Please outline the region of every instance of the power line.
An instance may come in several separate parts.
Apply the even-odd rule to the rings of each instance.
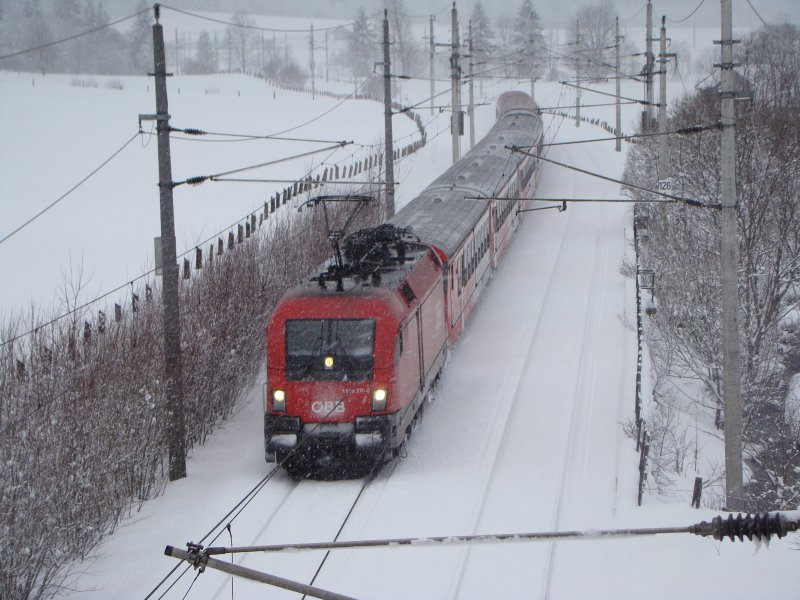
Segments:
[[[630,18],[622,17],[620,18],[624,21],[631,21],[635,19],[639,16],[646,6],[647,2],[645,1],[637,12],[631,17]]]
[[[242,138],[242,141],[263,139],[267,140],[288,141],[335,144],[336,143],[343,143],[339,140],[331,140],[303,138],[283,137],[275,135],[243,134],[215,132],[211,132],[193,128],[182,128],[170,127],[170,132],[177,132],[195,136],[210,135],[222,137],[231,137]]]
[[[289,157],[261,163],[206,176],[197,176],[188,178],[182,181],[172,182],[172,186],[176,187],[183,184],[196,185],[208,181],[213,181],[221,177],[276,164],[308,156],[333,149],[339,149],[353,142],[341,141],[331,146],[299,154]]]
[[[280,470],[283,465],[294,455],[300,452],[304,445],[308,444],[311,437],[306,437],[278,463],[258,482],[201,538],[197,544],[201,544],[213,534],[216,529],[221,528],[208,544],[213,544],[226,530],[230,531],[230,526]],[[143,600],[147,600],[152,597],[161,586],[170,578],[180,565],[180,562],[158,583]],[[189,568],[188,566],[159,598],[163,598],[170,589],[185,575]],[[372,479],[367,479],[362,486],[361,491],[351,507],[351,512],[366,486]],[[332,407],[324,418],[328,418],[343,401],[339,401],[336,405]],[[311,429],[310,436],[321,426],[319,422]],[[370,474],[374,479],[375,469],[378,465],[377,461]]]
[[[577,89],[589,92],[617,98],[616,94],[601,91],[590,88],[577,85],[564,81],[558,82],[562,85],[576,88]],[[620,96],[619,99],[645,105],[649,103],[645,100],[642,100]],[[658,104],[654,102],[654,106],[658,106]]]
[[[150,7],[114,21],[70,36],[34,47],[18,51],[8,54],[0,56],[0,60],[14,57],[50,47],[69,41],[103,30],[150,11]]]
[[[435,15],[446,11],[450,9],[450,5],[445,5],[445,6],[428,14],[422,15],[408,15],[392,9],[388,9],[388,12],[398,15],[405,18],[414,19],[429,19],[431,14]]]
[[[539,160],[576,171],[589,176],[595,177],[633,189],[635,189],[667,198],[673,201],[683,203],[690,206],[705,208],[711,208],[718,209],[722,206],[718,204],[704,204],[700,201],[673,195],[643,187],[641,186],[606,176],[553,160],[542,156],[523,151],[521,148],[514,146],[505,146],[512,152],[518,152]]]
[[[549,112],[557,110],[569,109],[576,108],[576,105],[567,105],[563,106],[545,107],[540,107],[539,110],[541,112]],[[599,103],[597,104],[581,104],[580,107],[582,108],[597,107],[616,106],[616,103]],[[621,102],[619,103],[623,105],[638,104],[640,101],[628,100],[630,101]]]
[[[769,25],[762,17],[752,4],[750,0],[746,0],[746,1],[748,5],[756,16],[761,22],[765,27],[769,27]]]
[[[682,23],[686,21],[694,15],[704,3],[705,0],[700,0],[700,2],[695,9],[691,11],[691,13],[684,18],[682,19],[677,20],[673,20],[668,18],[667,20],[674,24],[677,24]]]
[[[741,542],[745,536],[748,540],[767,541],[774,535],[780,539],[800,529],[800,515],[795,510],[781,512],[757,514],[740,513],[735,517],[729,513],[726,519],[718,515],[709,522],[704,521],[688,526],[586,530],[458,535],[323,542],[290,543],[244,547],[214,547],[204,548],[196,544],[189,544],[188,557],[180,556],[198,567],[211,556],[232,553],[274,552],[408,546],[427,547],[438,545],[444,546],[483,543],[521,542],[560,539],[594,540],[616,537],[630,537],[666,534],[691,534],[703,537],[711,537],[719,542],[727,538],[734,542],[737,537]],[[172,555],[173,547],[168,546],[164,554]]]
[[[223,20],[194,13],[166,5],[160,4],[161,7],[179,13],[199,19],[239,28],[268,32],[283,33],[308,33],[311,29],[279,29],[262,27],[255,25],[251,25]],[[352,26],[356,22],[350,22],[339,25],[323,28],[315,29],[315,31],[326,31],[335,30]],[[376,18],[381,13],[376,13],[367,17],[369,19]]]
[[[138,131],[109,157],[105,160],[85,177],[58,198],[35,215],[1,239],[0,244],[4,242],[23,229],[52,208],[62,200],[68,196],[79,187],[99,171],[114,158],[124,150],[141,132]]]
[[[368,77],[351,93],[349,94],[338,103],[326,111],[314,117],[303,123],[275,133],[274,136],[281,135],[301,128],[320,119],[333,111],[342,105],[348,100],[349,100],[354,96],[366,85],[370,78]]]
[[[721,129],[721,125],[718,123],[709,125],[699,125],[691,126],[662,133],[658,132],[624,135],[620,137],[624,140],[628,140],[652,137],[657,137],[663,135],[683,135],[713,130]],[[615,137],[601,138],[580,140],[561,142],[554,142],[542,144],[541,147],[546,147],[608,141],[612,141],[618,139]],[[531,148],[534,146],[523,146],[522,148]]]
[[[310,550],[321,550],[410,546],[448,546],[470,544],[487,544],[532,542],[569,539],[586,541],[616,538],[630,538],[667,534],[688,534],[711,538],[719,542],[728,537],[733,543],[736,539],[768,543],[773,536],[781,539],[800,528],[800,514],[796,511],[754,514],[740,513],[735,517],[729,513],[726,519],[718,515],[709,522],[705,521],[686,526],[594,530],[557,531],[421,537],[322,542],[260,546],[205,548],[199,544],[189,543],[186,551],[168,545],[163,553],[186,562],[202,574],[208,567],[264,583],[322,598],[349,598],[332,592],[310,588],[297,582],[277,577],[251,569],[236,566],[211,557],[216,555],[246,552],[276,552]]]

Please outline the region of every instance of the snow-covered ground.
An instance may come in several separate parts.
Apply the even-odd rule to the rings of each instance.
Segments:
[[[631,239],[629,205],[571,204],[566,213],[551,211],[528,213],[464,335],[451,355],[435,402],[427,407],[424,422],[409,444],[407,456],[388,466],[363,493],[339,540],[611,528],[684,526],[710,519],[715,513],[652,497],[644,508],[636,507],[636,451],[622,429],[632,415],[636,348],[633,285],[619,273]],[[798,555],[784,539],[767,548],[682,535],[642,538],[333,551],[313,584],[357,598],[669,598],[748,597],[797,598],[800,590],[796,569]],[[256,381],[237,413],[204,447],[193,450],[187,479],[168,485],[165,495],[148,503],[98,549],[96,558],[80,565],[72,599],[143,598],[178,562],[162,554],[167,543],[181,548],[188,541],[238,546],[333,539],[361,486],[359,481],[294,483],[280,472],[232,522],[230,533],[214,526],[269,471],[263,460],[260,381]],[[207,570],[192,584],[196,574],[189,570],[165,596],[199,598],[234,598],[289,598],[294,594]],[[618,186],[545,164],[537,193],[541,197],[619,197]],[[403,165],[400,177],[403,202],[448,165],[450,140],[445,133]],[[240,564],[288,578],[310,583],[324,552],[237,555]],[[613,151],[613,142],[552,147],[549,157],[613,177],[621,174],[625,154]],[[608,136],[598,127],[545,117],[549,139],[567,141]],[[540,103],[549,105],[561,94],[557,85],[543,84],[537,87]],[[493,108],[483,107],[478,118],[483,132],[491,121]],[[175,579],[174,575],[153,597],[159,597]]]
[[[637,453],[622,428],[632,418],[636,351],[633,286],[619,273],[631,239],[631,208],[626,204],[575,204],[564,213],[549,210],[527,214],[494,278],[450,358],[436,397],[403,457],[390,464],[365,491],[338,539],[351,539],[691,525],[717,514],[651,495],[643,508],[636,507]],[[359,598],[751,598],[794,599],[800,597],[797,539],[774,541],[769,548],[680,534],[638,538],[333,551],[315,581],[317,586]],[[269,472],[263,457],[261,382],[258,378],[234,415],[205,446],[193,449],[186,479],[169,484],[164,495],[147,503],[98,548],[94,557],[77,566],[66,597],[83,600],[144,598],[178,562],[162,554],[166,544],[182,547],[188,540],[239,545],[332,540],[361,485],[358,481],[295,483],[279,472],[233,521],[224,515]],[[136,141],[96,176],[30,226],[0,246],[0,278],[16,283],[0,287],[0,310],[17,309],[31,298],[46,306],[61,272],[80,261],[93,277],[83,299],[133,278],[152,265],[152,237],[158,234],[155,143]],[[0,115],[6,140],[0,148],[2,236],[59,196],[136,133],[138,114],[153,112],[152,84],[144,78],[120,78],[125,90],[106,88],[106,78],[96,78],[98,88],[74,87],[72,78],[1,73],[0,92],[5,110]],[[273,134],[321,115],[338,104],[337,100],[275,90],[257,80],[234,75],[170,79],[170,110],[175,126],[245,134]],[[249,213],[282,186],[211,184],[175,190],[179,251],[186,250]],[[174,179],[239,167],[305,151],[320,145],[258,141],[205,143],[173,141]],[[429,145],[398,165],[398,203],[406,202],[451,163],[448,115],[420,111],[429,128]],[[348,102],[290,135],[374,144],[382,137],[382,105],[372,102]],[[190,570],[162,597],[235,598],[289,598],[297,595],[208,571],[198,576]],[[538,197],[619,197],[619,186],[552,165],[543,165]],[[612,177],[620,177],[625,159],[610,142],[552,147],[549,157]],[[240,564],[288,578],[311,582],[323,552],[237,555]],[[609,135],[598,127],[545,115],[548,142],[593,139]],[[537,99],[542,106],[571,105],[575,94],[553,83],[537,83]],[[260,176],[287,179],[303,175],[322,158],[288,163]],[[489,129],[495,107],[478,107],[478,135]],[[395,118],[395,138],[414,134],[416,127],[409,119]],[[630,133],[641,108],[626,105],[622,129]],[[585,109],[582,114],[613,122],[613,107]],[[402,88],[411,101],[427,97],[427,83]],[[487,84],[481,98],[490,102],[508,82]],[[641,87],[633,83],[622,94],[640,98]],[[603,103],[606,98],[584,93],[583,103]],[[213,526],[231,521],[230,533]],[[160,598],[175,577],[153,595]],[[368,150],[356,146],[356,158]]]

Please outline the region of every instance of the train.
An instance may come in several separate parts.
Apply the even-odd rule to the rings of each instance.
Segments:
[[[540,163],[532,156],[541,153],[543,135],[542,118],[534,99],[521,91],[501,93],[496,104],[496,121],[487,135],[417,196],[383,224],[353,232],[344,238],[335,264],[285,293],[274,309],[267,324],[267,380],[265,385],[264,428],[266,461],[277,461],[292,477],[301,477],[312,469],[380,466],[395,457],[420,420],[426,400],[430,400],[450,349],[455,344],[506,249],[521,217],[517,198],[532,198]],[[528,154],[510,152],[509,146],[530,148]]]

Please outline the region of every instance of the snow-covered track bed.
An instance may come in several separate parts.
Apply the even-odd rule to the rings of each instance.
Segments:
[[[248,520],[250,526],[243,540],[241,533],[236,540],[236,546],[255,546],[275,544],[329,541],[337,540],[351,515],[357,507],[362,494],[376,481],[372,478],[332,481],[319,481],[307,479],[295,482],[290,480],[282,481],[285,475],[281,474],[277,481],[287,485],[288,492],[278,505],[266,506],[264,517],[259,518],[251,513],[259,511],[258,506],[251,508]],[[326,563],[327,551],[322,550],[302,553],[248,553],[237,555],[233,560],[237,564],[309,585],[316,585],[316,579]],[[248,599],[251,594],[273,598],[297,598],[298,594],[236,578],[234,589]],[[211,578],[203,583],[203,592],[196,593],[198,598],[217,598],[230,592],[230,576],[215,572],[216,583],[212,585]],[[390,477],[393,467],[389,465],[378,474],[378,480],[384,481]],[[224,545],[228,540],[221,539],[217,545]],[[316,523],[315,527],[309,529],[309,522]]]
[[[400,461],[390,482],[367,493],[340,539],[357,539],[543,531],[597,525],[594,516],[615,511],[620,428],[625,416],[626,369],[620,364],[629,335],[619,317],[624,311],[624,282],[619,273],[624,242],[625,206],[581,205],[564,214],[548,211],[528,215],[445,369],[435,403],[426,410],[426,420],[408,447],[408,459]],[[543,597],[563,586],[567,566],[560,546],[533,543],[338,551],[332,554],[317,583],[323,587],[360,598],[430,598]],[[545,170],[540,193],[591,197],[597,189],[547,190],[560,184],[559,171]],[[354,573],[386,571],[388,564],[392,571],[413,574],[383,586],[372,576],[359,581]]]

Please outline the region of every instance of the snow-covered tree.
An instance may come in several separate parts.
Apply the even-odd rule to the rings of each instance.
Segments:
[[[783,422],[787,380],[796,373],[787,371],[794,338],[786,336],[785,318],[796,306],[800,264],[800,126],[783,110],[775,110],[777,104],[796,105],[796,36],[771,38],[758,33],[744,41],[742,53],[750,59],[738,80],[738,94],[752,97],[752,102],[737,104],[736,151],[742,387],[746,453],[753,476],[747,493],[755,508],[788,508],[800,502],[800,449],[796,433]],[[718,210],[674,204],[661,206],[639,205],[639,211],[650,216],[649,240],[643,247],[644,267],[656,270],[658,310],[654,319],[670,360],[674,374],[703,381],[708,399],[721,408],[721,335],[720,226]],[[720,135],[717,129],[671,139],[669,150],[674,189],[680,195],[712,206],[720,203]],[[719,87],[711,86],[678,103],[670,116],[668,130],[719,121]],[[630,152],[626,178],[651,189],[656,189],[657,141],[636,144]],[[754,45],[769,43],[766,52],[753,52]],[[648,200],[652,197],[637,192],[633,196]]]
[[[248,72],[248,67],[252,67],[251,58],[256,49],[257,30],[255,28],[256,24],[253,18],[242,13],[237,13],[231,16],[231,21],[235,24],[228,27],[226,34],[226,38],[229,42],[229,51],[231,58],[229,62],[232,62],[232,68],[244,73]]]
[[[545,62],[546,50],[540,17],[531,0],[523,0],[516,14],[514,25],[512,42],[515,53],[515,59],[518,63],[518,73],[520,77],[534,79],[538,77]]]
[[[346,59],[350,65],[351,72],[354,77],[366,77],[372,74],[374,63],[382,57],[378,36],[374,26],[369,20],[364,9],[359,8],[353,27],[348,39]]]
[[[215,49],[213,39],[207,30],[203,30],[198,37],[195,56],[189,61],[185,67],[187,72],[199,74],[217,73],[218,68]]]
[[[414,37],[404,0],[388,0],[387,7],[389,11],[390,33],[392,45],[390,49],[392,53],[392,60],[393,70],[399,74],[408,74],[417,68],[422,53],[419,46]]]
[[[608,74],[612,64],[611,55],[615,33],[615,10],[610,0],[604,0],[596,4],[586,5],[579,8],[576,15],[581,41],[580,48],[583,73],[593,77],[603,77]]]
[[[134,73],[145,74],[153,69],[152,15],[147,9],[148,5],[147,0],[139,0],[137,7],[137,11],[144,11],[137,16],[127,32],[127,39],[129,50],[131,67]]]
[[[488,64],[496,48],[495,43],[495,33],[490,20],[486,14],[485,10],[480,0],[474,6],[470,18],[472,29],[472,35],[473,61],[476,66],[475,72],[479,74],[488,70],[489,66]],[[488,71],[487,76],[492,74]]]

